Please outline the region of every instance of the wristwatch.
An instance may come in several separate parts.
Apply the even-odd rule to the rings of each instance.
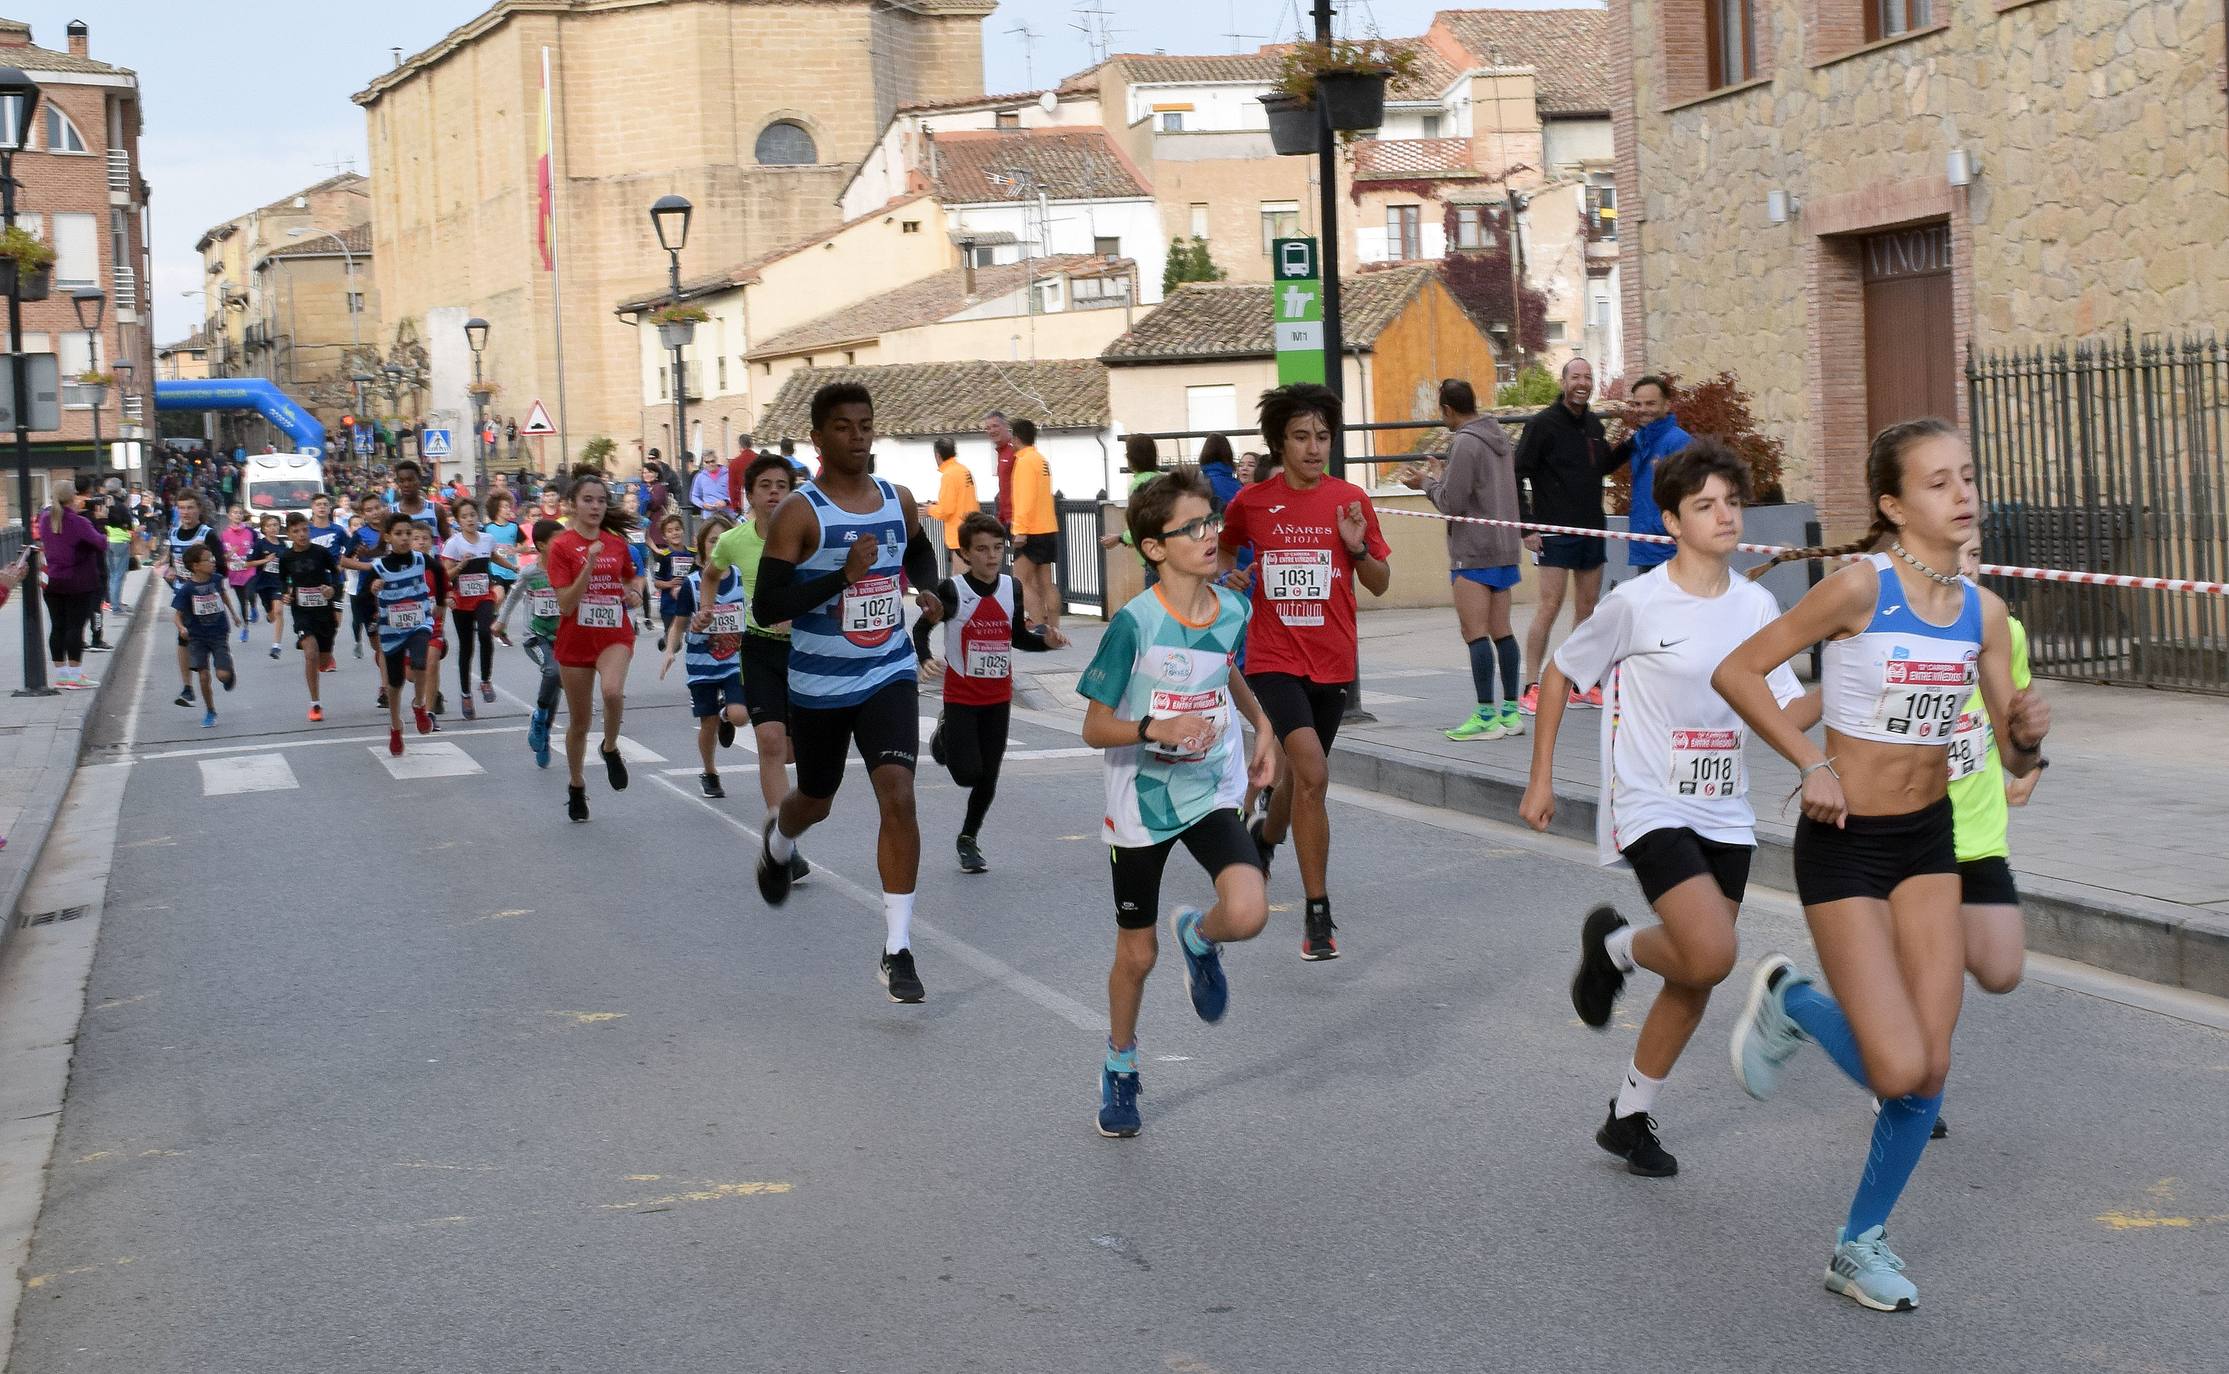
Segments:
[[[1149,730],[1154,718],[1150,716],[1139,718],[1137,734],[1140,743],[1150,742]]]

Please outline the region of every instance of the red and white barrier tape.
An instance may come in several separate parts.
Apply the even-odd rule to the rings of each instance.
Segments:
[[[1985,564],[1979,569],[1983,575],[2081,585],[2229,596],[2229,583]],[[1410,517],[1518,529],[1533,533],[1570,535],[1669,545],[1677,542],[1670,536],[1449,515],[1434,511],[1414,511],[1380,506],[1377,514]],[[1775,555],[1788,551],[1786,546],[1741,543],[1736,546],[1740,552]]]

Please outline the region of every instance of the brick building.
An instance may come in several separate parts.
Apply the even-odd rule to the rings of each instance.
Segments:
[[[2220,0],[1611,0],[1627,371],[1737,372],[1764,422],[1789,444],[1791,494],[1817,499],[1831,534],[1866,523],[1863,458],[1869,434],[1888,422],[1932,412],[1967,420],[1961,369],[1968,348],[2043,344],[2102,332],[2192,330],[2229,320],[2229,114],[2225,114],[2224,7]]]
[[[147,186],[140,173],[139,148],[142,114],[136,74],[92,58],[87,24],[69,24],[66,52],[37,47],[28,24],[0,19],[0,64],[21,69],[42,91],[24,149],[14,157],[19,225],[56,249],[51,295],[22,305],[24,351],[57,353],[63,382],[62,430],[32,436],[33,500],[44,500],[50,483],[95,468],[114,473],[130,463],[133,450],[118,445],[149,424],[155,367],[146,290],[151,265],[147,245]],[[91,337],[79,326],[73,292],[97,289],[106,296],[101,328]],[[15,456],[12,444],[0,444],[0,513],[15,521]],[[106,455],[93,452],[94,393],[73,380],[90,371],[113,376],[98,414]]]
[[[553,6],[542,0],[498,0],[431,47],[404,60],[353,97],[366,113],[376,195],[373,238],[382,308],[390,330],[459,308],[491,322],[485,373],[502,391],[498,409],[523,413],[534,397],[558,414],[555,306],[563,309],[568,440],[575,449],[590,436],[633,434],[641,413],[639,341],[611,304],[663,286],[668,266],[646,212],[659,195],[679,193],[695,205],[683,273],[754,260],[835,225],[838,193],[900,104],[982,92],[981,24],[994,0],[652,0],[639,3]],[[555,121],[553,171],[558,276],[544,270],[538,246],[542,52],[549,49]]]

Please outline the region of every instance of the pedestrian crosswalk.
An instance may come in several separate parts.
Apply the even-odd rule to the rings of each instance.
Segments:
[[[478,775],[486,771],[460,745],[446,740],[419,740],[411,743],[406,752],[400,755],[390,754],[384,745],[369,747],[371,753],[392,777],[400,781]]]
[[[202,760],[198,762],[204,796],[225,796],[256,792],[298,789],[300,785],[283,754],[272,752]]]

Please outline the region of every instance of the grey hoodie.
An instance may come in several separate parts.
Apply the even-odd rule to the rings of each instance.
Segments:
[[[1424,492],[1443,514],[1514,521],[1520,518],[1514,463],[1514,445],[1502,423],[1490,416],[1480,415],[1455,432],[1443,474],[1425,479]],[[1451,570],[1510,566],[1519,563],[1521,532],[1512,528],[1448,522],[1446,533]]]

